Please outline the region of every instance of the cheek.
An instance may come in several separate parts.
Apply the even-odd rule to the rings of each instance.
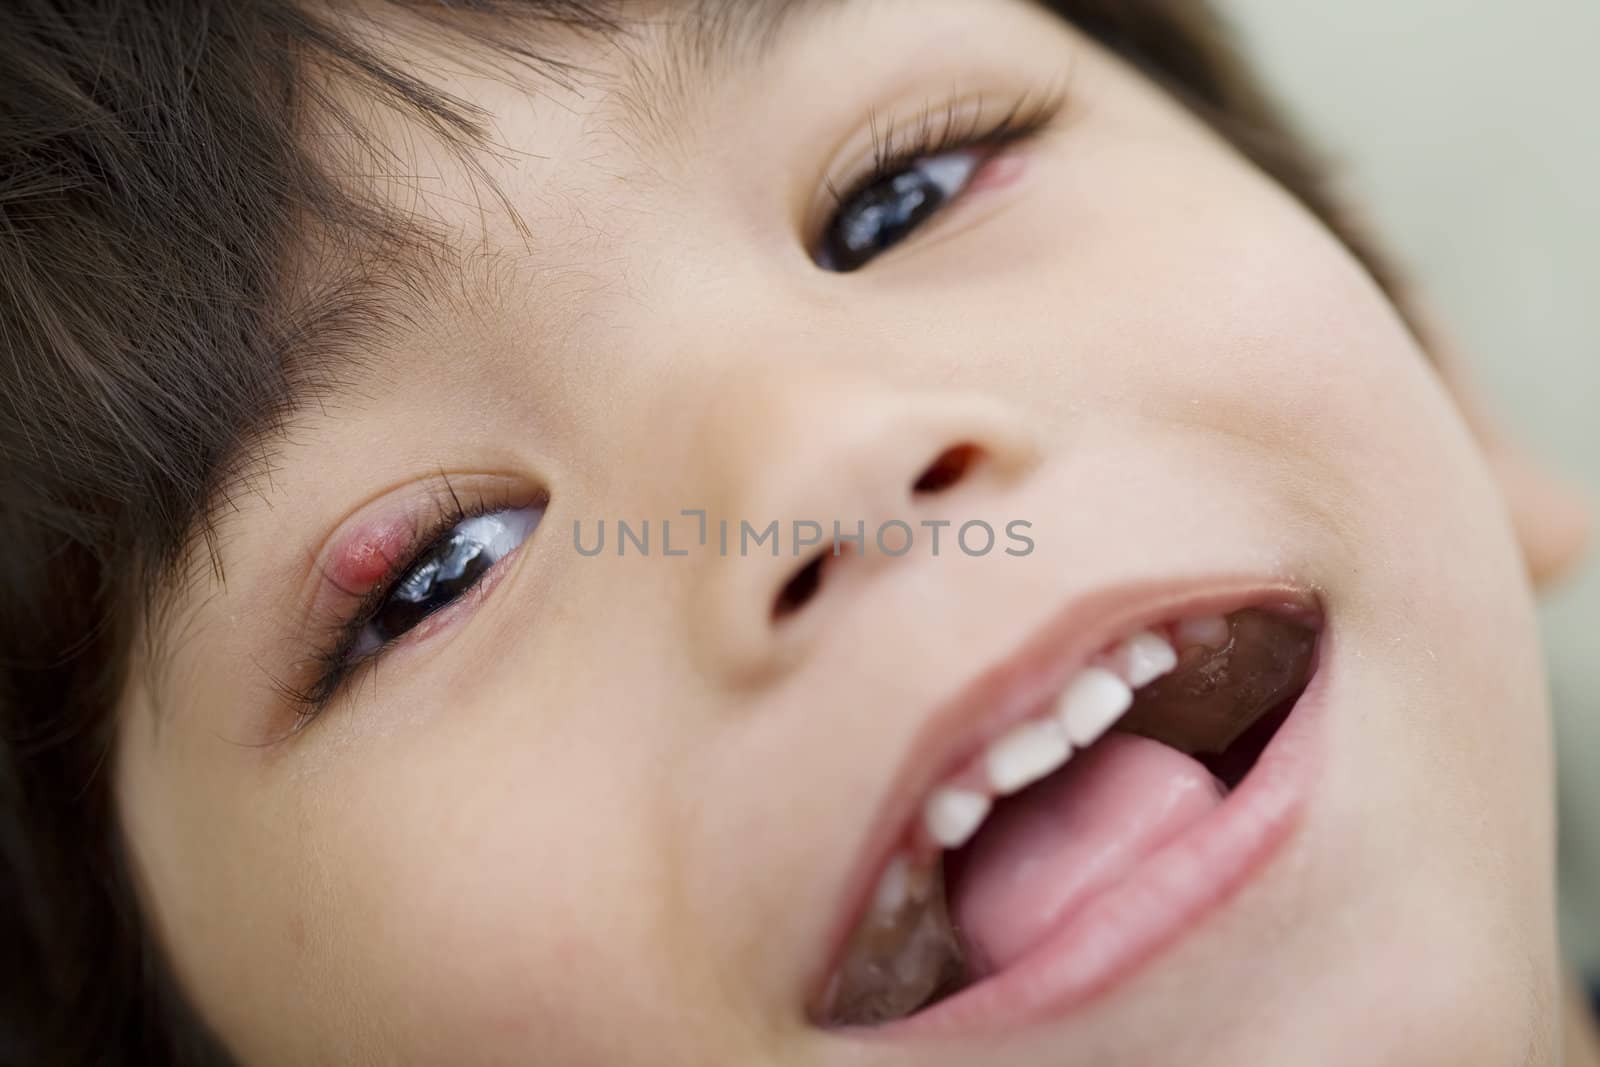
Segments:
[[[661,894],[641,891],[666,883],[648,825],[648,779],[641,769],[613,757],[603,737],[536,736],[525,718],[497,715],[492,705],[457,710],[480,725],[434,726],[364,752],[361,765],[322,789],[324,814],[307,844],[313,859],[326,856],[305,921],[319,932],[322,945],[314,964],[362,991],[406,1053],[442,1062],[467,1039],[480,1048],[565,1050],[560,1062],[603,1062],[618,1012],[638,1022],[650,1014],[650,975],[658,975],[670,919],[661,912]]]
[[[695,958],[695,941],[676,916],[665,829],[657,824],[666,773],[660,745],[616,717],[582,713],[596,706],[640,706],[639,697],[547,684],[548,703],[530,707],[526,677],[552,678],[549,662],[501,673],[502,684],[479,686],[467,702],[412,686],[405,710],[371,702],[337,710],[300,741],[321,749],[270,769],[241,749],[196,730],[205,751],[138,752],[133,763],[156,772],[132,774],[141,858],[162,877],[150,889],[184,978],[206,1016],[235,1046],[261,1062],[313,1062],[335,1050],[344,1061],[451,1062],[465,1046],[514,1060],[532,1047],[560,1063],[639,1062],[642,1042],[670,1027],[668,1004],[693,994],[689,971],[673,961]],[[166,774],[176,766],[206,770]],[[675,997],[660,993],[670,978]]]
[[[1036,162],[1024,204],[1004,214],[958,285],[951,285],[949,323],[966,322],[964,347],[983,353],[972,384],[993,378],[1061,424],[1134,419],[1237,441],[1273,463],[1276,492],[1298,496],[1319,519],[1335,526],[1348,555],[1343,584],[1360,575],[1372,603],[1386,602],[1394,589],[1423,596],[1439,617],[1510,604],[1519,627],[1527,595],[1511,530],[1481,454],[1399,315],[1356,260],[1288,194],[1186,122],[1119,95],[1107,105],[1113,122],[1089,120]],[[1480,643],[1490,635],[1468,624],[1462,639]],[[1461,582],[1462,563],[1470,559],[1475,581]],[[983,336],[974,336],[973,322],[994,324]]]

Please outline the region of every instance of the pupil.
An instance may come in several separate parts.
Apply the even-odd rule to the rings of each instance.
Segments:
[[[946,195],[933,177],[920,168],[914,168],[880,181],[859,194],[837,218],[826,234],[825,245],[830,263],[842,271],[852,270],[903,239],[912,229],[943,204]]]
[[[486,545],[456,532],[451,535],[423,561],[405,576],[387,598],[371,622],[379,637],[385,642],[401,635],[417,625],[429,615],[446,606],[469,589],[476,580],[494,564],[494,558]]]

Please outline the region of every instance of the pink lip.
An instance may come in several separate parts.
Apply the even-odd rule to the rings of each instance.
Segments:
[[[1010,967],[928,1009],[892,1024],[844,1030],[873,1041],[979,1032],[1035,1022],[1065,1013],[1118,983],[1232,896],[1289,838],[1311,792],[1320,750],[1314,742],[1324,700],[1328,633],[1322,633],[1311,683],[1247,777],[1215,812],[1137,866],[1120,883],[1063,918],[1051,934]],[[918,805],[933,785],[986,743],[1054,697],[1076,669],[1110,640],[1157,621],[1261,606],[1318,619],[1321,613],[1310,593],[1286,585],[1225,579],[1104,592],[1072,601],[1007,659],[986,670],[934,713],[915,740],[853,875],[825,960],[830,974],[893,850],[904,840]]]

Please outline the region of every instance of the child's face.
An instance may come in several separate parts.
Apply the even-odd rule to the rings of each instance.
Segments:
[[[1365,272],[1307,213],[1156,89],[1054,17],[1018,1],[863,0],[796,7],[765,43],[734,28],[739,57],[675,49],[670,13],[618,49],[571,41],[564,54],[585,67],[570,89],[418,55],[415,69],[489,112],[499,151],[479,156],[505,203],[414,129],[393,125],[396,180],[380,186],[456,234],[462,253],[445,297],[407,305],[407,322],[346,375],[353,389],[299,415],[270,472],[223,522],[225,582],[197,590],[168,620],[171,655],[131,688],[119,755],[118,797],[149,908],[200,1010],[250,1063],[796,1064],[1507,1063],[1545,1056],[1554,966],[1546,713],[1523,563],[1488,467],[1419,348]],[[1027,795],[1000,802],[945,882],[982,980],[879,1032],[821,1026],[818,1006],[893,854],[921,835],[924,800],[1024,708],[1018,687],[1048,701],[1085,660],[1134,630],[1233,609],[1289,606],[1321,621],[1310,685],[1259,764],[1223,802],[1197,760],[1117,733]],[[873,125],[901,142],[957,105],[957,134],[1058,90],[1067,106],[1047,131],[990,155],[947,154],[900,169],[960,192],[858,272],[819,271],[814,238],[871,160]],[[315,689],[315,661],[383,567],[420,553],[452,498],[503,519],[458,530],[498,561],[476,585],[438,574],[421,607],[451,605],[418,625],[397,592],[356,635],[358,655],[393,637],[300,731],[283,688]],[[828,556],[813,589],[791,547],[793,519],[868,524],[867,550]],[[981,518],[999,535],[988,554],[957,549],[957,528]],[[872,540],[889,519],[913,528],[913,550],[892,557]],[[649,521],[650,550],[617,553],[617,521]],[[740,549],[740,525],[776,521],[782,542]],[[917,479],[949,449],[945,486]],[[929,519],[950,520],[933,555]],[[1200,715],[1177,699],[1161,715]]]

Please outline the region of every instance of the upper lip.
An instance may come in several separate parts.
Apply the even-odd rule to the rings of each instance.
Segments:
[[[1163,620],[1208,614],[1225,614],[1246,607],[1273,607],[1291,614],[1314,616],[1317,611],[1314,595],[1299,585],[1255,577],[1223,576],[1215,578],[1159,581],[1095,590],[1073,597],[1052,616],[1022,639],[1011,654],[982,668],[950,698],[933,708],[913,737],[884,792],[871,828],[847,876],[845,893],[831,925],[821,970],[812,981],[813,990],[821,990],[840,958],[878,880],[930,790],[988,742],[1047,705],[1093,654],[1118,637]]]

